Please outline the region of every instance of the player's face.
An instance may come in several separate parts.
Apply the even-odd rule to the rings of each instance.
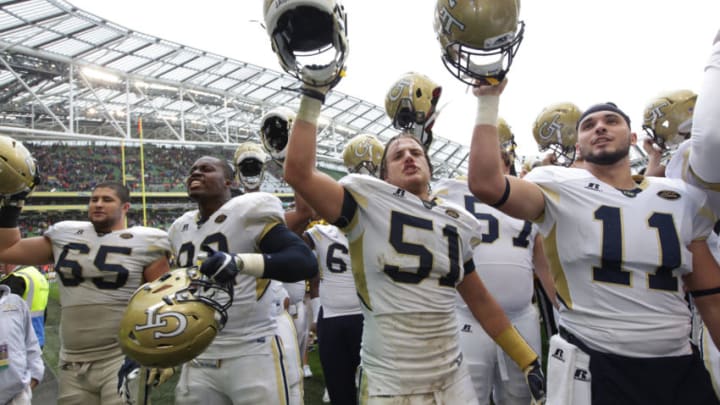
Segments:
[[[609,111],[599,111],[589,115],[583,119],[578,128],[578,145],[580,154],[583,158],[587,162],[599,165],[612,165],[623,159],[628,159],[629,149],[634,140],[634,136],[626,122],[619,114]]]
[[[194,200],[212,198],[217,198],[226,194],[230,183],[226,178],[225,172],[223,169],[224,162],[212,157],[202,157],[195,162],[191,168],[187,180],[186,185],[189,197]]]
[[[417,195],[423,196],[427,194],[430,175],[429,165],[426,159],[424,151],[419,143],[410,137],[400,137],[389,145],[385,159],[386,159],[387,172],[385,180],[389,183],[409,191]]]
[[[129,203],[122,203],[115,191],[111,188],[101,188],[95,189],[92,193],[89,204],[88,211],[89,220],[94,226],[97,231],[102,232],[108,232],[119,228],[124,227],[124,221],[125,215],[129,207]]]

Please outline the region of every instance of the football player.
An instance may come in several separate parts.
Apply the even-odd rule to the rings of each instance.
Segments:
[[[441,403],[471,403],[477,400],[459,348],[458,328],[454,312],[456,287],[487,331],[539,385],[543,384],[537,355],[513,327],[474,271],[472,248],[480,232],[474,219],[461,207],[431,197],[429,191],[431,167],[423,145],[412,134],[403,134],[392,138],[385,147],[379,178],[351,174],[338,182],[315,169],[316,131],[322,100],[304,94],[288,148],[285,166],[285,179],[324,219],[340,228],[347,234],[357,290],[362,304],[364,319],[360,402],[374,404],[393,399],[424,400],[433,399]]]
[[[278,334],[283,342],[285,354],[289,361],[287,373],[287,378],[291,403],[297,403],[303,399],[303,382],[298,365],[307,345],[308,335],[310,327],[303,300],[306,282],[304,280],[290,283],[281,283],[274,281],[273,289],[277,292],[282,292],[288,295],[289,304],[276,319],[278,327]],[[265,166],[268,162],[267,155],[260,144],[253,142],[246,142],[239,145],[235,153],[235,166],[238,180],[246,193],[259,191],[264,179]],[[270,124],[277,115],[283,109],[280,107],[273,110],[262,119],[263,124],[260,131],[260,137],[265,148],[271,151],[274,161],[281,169],[284,158],[284,150],[287,144],[288,126],[293,120],[281,121],[280,125]],[[297,234],[301,234],[302,230],[297,230],[306,224],[311,214],[310,210],[296,209],[285,211],[285,219],[287,227]],[[284,142],[277,142],[278,138],[284,138]],[[284,117],[294,115],[289,111]],[[293,335],[289,336],[287,331],[292,331]],[[293,326],[287,325],[288,320]],[[278,133],[284,131],[284,136]]]
[[[486,286],[513,324],[536,352],[541,354],[541,335],[537,309],[532,303],[534,288],[534,273],[538,277],[548,296],[554,298],[554,288],[543,251],[541,238],[535,225],[528,221],[515,219],[488,205],[480,203],[469,191],[466,178],[439,180],[433,187],[436,196],[463,206],[481,222],[485,231],[480,237],[481,243],[475,247],[473,257],[478,273]],[[488,405],[492,396],[493,403],[507,405],[525,405],[531,403],[532,398],[522,371],[481,328],[462,298],[458,295],[457,310],[460,326],[460,345],[469,369],[480,404]],[[511,149],[506,143],[501,151],[505,176],[510,174],[510,168],[513,163]],[[510,131],[503,119],[499,119],[498,125]]]
[[[720,101],[717,91],[720,81],[720,30],[715,38],[709,62],[705,69],[702,85],[699,92],[693,109],[691,135],[690,139],[681,143],[668,162],[665,175],[671,178],[681,178],[690,184],[700,187],[706,194],[711,208],[716,216],[720,216],[720,178],[715,161],[720,150],[720,117],[717,112]],[[713,379],[716,392],[720,395],[720,353],[713,343],[707,327],[703,327],[699,344],[707,367]],[[720,248],[718,239],[716,235],[711,235],[708,242],[716,259],[720,258]],[[716,223],[715,232],[719,229]]]
[[[694,403],[717,403],[708,375],[698,357],[693,355],[689,340],[690,316],[683,289],[690,291],[715,341],[720,342],[720,295],[715,294],[720,286],[720,269],[710,253],[706,240],[715,219],[706,206],[706,197],[701,191],[680,181],[651,177],[632,177],[629,150],[636,140],[627,115],[613,103],[595,104],[582,114],[578,123],[578,148],[584,159],[584,170],[546,166],[535,169],[522,180],[502,174],[499,158],[493,151],[499,147],[496,127],[499,98],[507,82],[494,86],[479,85],[473,90],[478,99],[478,108],[471,146],[469,184],[474,196],[514,217],[535,222],[543,235],[545,252],[550,262],[560,308],[560,335],[552,338],[549,362],[548,400],[560,404],[619,403],[649,404]],[[567,368],[573,358],[590,366]]]
[[[344,233],[335,226],[319,221],[305,232],[305,239],[316,252],[321,272],[319,283],[320,303],[321,308],[318,313],[317,326],[319,353],[329,397],[332,403],[343,404],[357,403],[356,373],[360,360],[360,352],[363,318],[359,300],[356,294],[348,241]],[[350,139],[343,150],[343,160],[348,172],[377,177],[383,152],[383,146],[373,134],[361,133]]]
[[[290,403],[287,378],[288,364],[282,345],[276,334],[276,323],[271,314],[274,295],[267,292],[270,279],[293,282],[310,278],[317,272],[317,263],[312,253],[302,240],[286,227],[281,201],[273,195],[262,192],[248,193],[232,198],[230,190],[234,175],[231,165],[218,158],[204,156],[195,161],[190,169],[186,184],[189,197],[197,203],[197,209],[186,213],[176,220],[169,229],[170,241],[176,264],[180,267],[192,266],[202,260],[200,271],[220,283],[234,282],[234,297],[232,306],[228,310],[228,321],[207,349],[195,359],[183,365],[180,379],[175,391],[177,404],[281,404]],[[202,261],[203,252],[207,253],[207,258]]]
[[[472,246],[477,243],[477,222],[462,207],[430,197],[431,165],[424,146],[413,134],[405,133],[395,137],[386,143],[380,169],[380,179],[351,173],[338,182],[315,168],[317,122],[328,87],[309,86],[304,80],[303,95],[290,138],[285,164],[285,179],[321,217],[340,228],[347,234],[356,287],[363,309],[364,321],[359,399],[361,403],[385,403],[402,400],[436,401],[440,403],[474,403],[476,398],[459,346],[457,321],[454,314],[456,287],[487,331],[529,375],[536,393],[540,398],[544,383],[537,355],[514,328],[477,276],[472,259]]]
[[[118,332],[123,311],[134,291],[145,282],[154,280],[169,270],[168,259],[170,251],[167,234],[161,230],[139,226],[126,228],[126,214],[130,208],[130,192],[124,185],[112,182],[103,182],[93,188],[88,206],[89,221],[61,221],[50,226],[43,236],[21,239],[17,223],[22,206],[34,183],[15,194],[4,196],[0,214],[0,261],[28,265],[40,265],[52,263],[59,277],[61,307],[58,404],[121,404],[121,399],[117,392],[119,370],[124,358],[118,343]],[[0,170],[4,174],[12,175],[10,171]],[[27,153],[26,160],[32,159]]]

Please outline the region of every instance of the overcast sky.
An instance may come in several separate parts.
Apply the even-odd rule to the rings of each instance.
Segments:
[[[538,155],[537,147],[532,137],[532,123],[544,106],[557,102],[573,102],[583,109],[597,102],[614,101],[630,115],[635,130],[641,133],[642,110],[648,99],[663,91],[685,88],[698,92],[704,66],[709,57],[713,38],[720,27],[720,2],[716,0],[686,0],[682,2],[666,0],[523,0],[520,17],[526,22],[526,35],[509,73],[509,84],[501,101],[500,115],[508,121],[518,140],[521,155]],[[440,51],[433,28],[434,0],[343,0],[348,19],[350,48],[347,77],[337,86],[337,90],[382,106],[387,89],[403,72],[414,71],[424,73],[444,87],[440,105],[447,104],[437,120],[434,133],[469,146],[476,105],[463,84],[446,71],[440,59]],[[69,0],[73,5],[130,29],[186,45],[280,71],[280,67],[265,31],[259,24],[262,18],[262,0],[112,0]]]

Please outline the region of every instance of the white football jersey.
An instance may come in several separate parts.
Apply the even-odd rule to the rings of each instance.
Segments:
[[[678,148],[672,155],[665,172],[666,177],[671,178],[681,179],[692,185],[699,187],[706,193],[708,200],[708,205],[713,211],[716,217],[720,217],[720,185],[716,184],[708,184],[701,180],[690,168],[690,157],[692,152],[691,143],[689,140],[680,144]]]
[[[409,192],[370,176],[351,174],[339,181],[358,204],[354,212],[345,212],[349,225],[343,229],[347,234],[356,288],[363,308],[364,324],[361,353],[363,373],[368,385],[369,395],[401,395],[431,392],[435,387],[444,388],[454,381],[449,381],[462,365],[455,308],[456,287],[462,280],[466,271],[473,271],[472,246],[480,241],[473,235],[479,235],[478,223],[463,207],[438,199],[428,202]]]
[[[306,281],[304,280],[294,282],[284,282],[283,286],[288,292],[291,305],[295,305],[299,302],[303,302],[305,296],[306,288]]]
[[[435,195],[463,206],[481,222],[484,232],[480,237],[481,243],[474,248],[474,262],[478,273],[486,287],[507,314],[511,317],[526,310],[531,303],[534,290],[533,260],[534,244],[538,229],[530,222],[513,218],[490,206],[482,203],[470,193],[466,180],[454,179],[443,179],[434,184]],[[463,312],[466,316],[473,317],[464,300],[458,295],[458,310]]]
[[[360,314],[361,310],[359,300],[355,288],[347,238],[336,226],[324,224],[318,224],[306,231],[306,235],[312,240],[321,273],[320,292],[320,300],[323,311],[323,318]]]
[[[54,267],[60,280],[59,287],[62,316],[60,331],[62,345],[61,358],[68,361],[90,361],[102,358],[111,352],[119,350],[117,339],[119,324],[130,297],[143,283],[143,271],[150,264],[163,257],[169,257],[170,249],[167,233],[162,230],[138,226],[101,235],[96,232],[92,224],[87,221],[61,221],[49,227],[44,235],[51,241],[55,263]]]
[[[203,246],[207,245],[218,251],[230,253],[252,253],[259,252],[258,245],[262,238],[271,228],[284,221],[284,213],[280,199],[270,194],[259,191],[235,197],[224,204],[203,223],[198,224],[199,214],[197,210],[187,212],[173,223],[169,229],[170,240],[176,263],[182,267],[196,265]],[[251,354],[253,343],[274,335],[276,326],[272,313],[273,293],[266,294],[270,280],[241,274],[235,279],[233,304],[228,311],[228,321],[223,329],[200,357],[210,359],[226,358],[244,354]]]
[[[576,335],[591,348],[630,357],[652,357],[685,355],[691,353],[688,337],[690,332],[690,313],[685,299],[680,276],[692,272],[692,256],[687,247],[693,240],[706,239],[714,224],[714,216],[706,206],[706,198],[702,191],[681,181],[664,178],[636,176],[637,188],[633,190],[619,190],[601,181],[584,169],[543,166],[532,171],[526,178],[542,187],[546,203],[544,214],[536,220],[544,237],[544,246],[561,306],[560,325]]]

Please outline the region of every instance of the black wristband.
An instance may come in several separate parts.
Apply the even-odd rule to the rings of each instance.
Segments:
[[[22,208],[17,206],[7,205],[3,205],[0,209],[0,228],[14,228],[18,227],[18,221]]]
[[[299,90],[302,95],[318,100],[322,103],[326,102],[325,101],[325,94],[320,91],[313,89],[304,87]]]
[[[714,287],[716,288],[706,289],[700,290],[690,291],[690,295],[694,298],[698,298],[701,297],[720,293],[720,287]]]
[[[508,177],[506,175],[505,180],[505,189],[503,194],[499,200],[495,203],[490,205],[492,206],[490,207],[497,208],[503,205],[507,200],[509,196],[510,192],[510,185]]]

